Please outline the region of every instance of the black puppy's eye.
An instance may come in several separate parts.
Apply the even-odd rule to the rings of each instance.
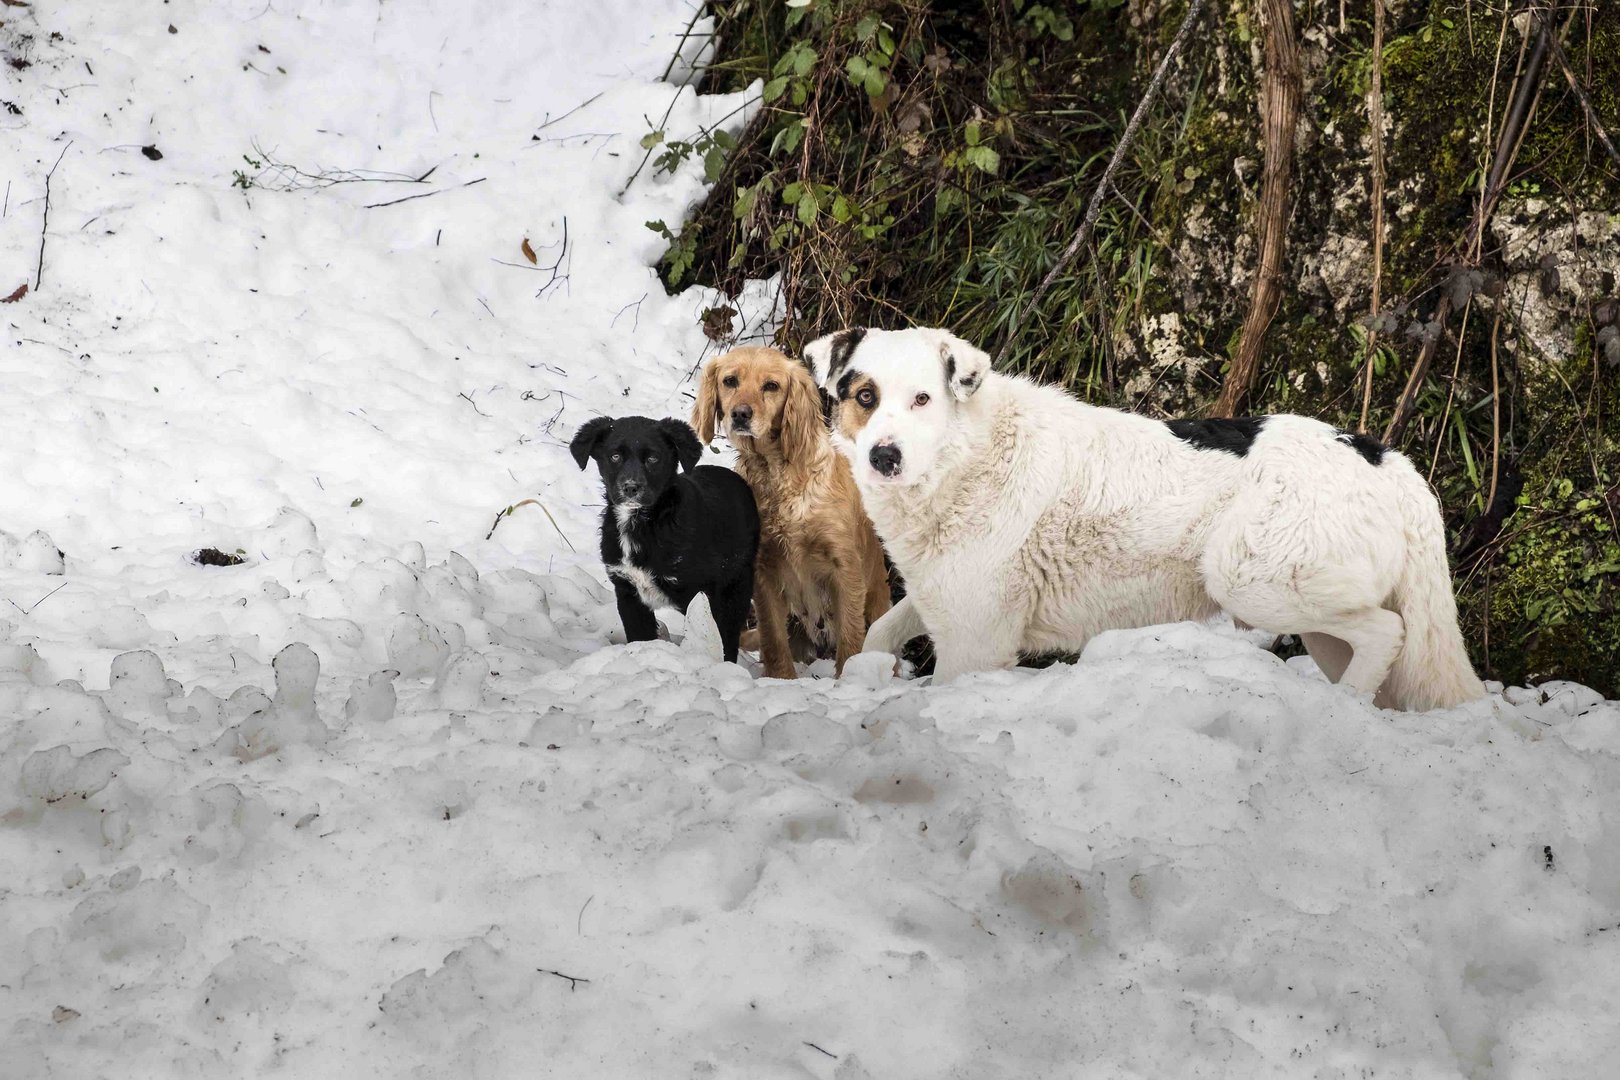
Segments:
[[[769,393],[778,391],[780,387],[779,383],[775,381],[766,381],[762,387],[762,391]]]
[[[617,464],[623,461],[623,455],[621,452],[615,451],[609,457],[610,462]]]
[[[862,407],[870,409],[875,405],[876,399],[876,395],[873,389],[868,386],[860,389],[855,396],[856,400]]]
[[[739,378],[735,375],[727,375],[722,381],[723,385],[728,388],[736,388],[739,384]]]
[[[648,454],[645,459],[646,463],[649,465],[653,465],[657,463],[659,459],[656,454]]]

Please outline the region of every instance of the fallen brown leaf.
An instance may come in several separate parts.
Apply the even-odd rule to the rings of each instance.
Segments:
[[[521,248],[523,254],[531,264],[537,264],[537,256],[528,239],[526,238],[522,241]]]
[[[25,283],[20,285],[12,293],[5,297],[0,299],[0,303],[14,303],[21,300],[28,293],[28,285]]]

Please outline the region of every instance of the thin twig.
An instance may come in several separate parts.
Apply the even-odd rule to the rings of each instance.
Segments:
[[[24,608],[8,598],[5,599],[9,603],[23,614],[28,615],[66,586],[70,582],[64,581],[27,608]]]
[[[1498,310],[1493,321],[1491,336],[1492,414],[1492,451],[1490,492],[1486,502],[1487,507],[1494,505],[1497,494],[1499,477],[1501,433],[1499,360],[1498,355],[1498,343],[1502,312]]]
[[[377,208],[395,205],[405,202],[428,197],[448,191],[474,186],[485,181],[488,177],[481,177],[474,180],[458,185],[454,188],[440,189],[385,202],[370,204],[365,204],[363,208]]]
[[[576,977],[570,976],[555,970],[547,969],[535,969],[540,973],[549,974],[562,979],[569,981],[571,985],[570,988],[571,992],[575,990],[578,984],[583,983],[589,984],[591,980],[586,978]]]
[[[666,81],[680,56],[683,48],[698,20],[704,12],[706,6],[702,1],[694,4],[692,16],[685,28],[669,61],[661,76],[659,81]]]
[[[812,1042],[804,1041],[803,1045],[815,1050],[831,1058],[836,1060],[838,1056]]]
[[[42,219],[36,276],[34,291],[38,292],[42,278],[42,273],[50,206],[50,190],[51,180],[56,170],[67,151],[73,144],[72,139],[63,149],[47,174],[44,186],[44,205]]]
[[[1552,34],[1549,39],[1552,53],[1578,100],[1588,121],[1612,160],[1620,166],[1620,154],[1605,127],[1598,117],[1588,92],[1578,79],[1556,34]],[[1546,23],[1546,13],[1537,7],[1535,14],[1538,23]]]
[[[552,525],[554,529],[569,547],[571,552],[577,553],[577,550],[560,527],[547,507],[537,499],[529,498],[516,503],[497,513],[491,528],[484,539],[489,540],[503,518],[509,516],[519,507],[530,504],[539,506]]]
[[[544,296],[547,291],[570,280],[570,273],[561,273],[560,268],[565,260],[570,258],[568,217],[562,217],[562,235],[559,254],[549,266],[539,266],[537,260],[533,269],[550,274],[549,278],[536,293],[536,299]],[[541,249],[548,251],[553,244]]]
[[[540,125],[536,129],[536,134],[541,131],[565,119],[583,109],[602,97],[605,91],[601,91],[586,100],[563,114]]]
[[[1068,267],[1087,244],[1100,214],[1104,199],[1127,152],[1134,141],[1150,107],[1159,94],[1172,62],[1181,51],[1206,0],[1189,0],[1188,8],[1178,31],[1156,69],[1147,89],[1132,115],[1092,196],[1081,224],[1066,249],[1010,324],[1007,337],[993,361],[998,366],[1011,349],[1026,321],[1055,281]]]
[[[1368,102],[1372,149],[1372,225],[1374,256],[1371,309],[1374,321],[1368,329],[1362,404],[1358,432],[1366,433],[1368,428],[1377,346],[1377,320],[1380,314],[1383,252],[1385,171],[1383,137],[1383,99],[1382,84],[1385,19],[1384,0],[1373,0],[1374,20],[1373,62]]]

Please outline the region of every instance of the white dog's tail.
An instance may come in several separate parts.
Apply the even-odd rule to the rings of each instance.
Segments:
[[[1438,503],[1426,481],[1408,462],[1392,453],[1387,456],[1383,467],[1400,469],[1400,512],[1406,538],[1406,555],[1401,576],[1387,605],[1400,614],[1405,624],[1404,644],[1383,687],[1395,707],[1411,710],[1445,708],[1485,696],[1484,687],[1472,668],[1459,627],[1443,524]]]

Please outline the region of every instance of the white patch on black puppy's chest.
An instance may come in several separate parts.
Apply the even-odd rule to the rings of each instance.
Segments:
[[[651,609],[671,608],[676,606],[658,585],[653,575],[644,568],[633,564],[627,559],[608,567],[607,571],[610,575],[626,582],[634,587],[643,602]]]
[[[632,586],[644,603],[651,609],[677,607],[660,586],[654,575],[644,567],[636,565],[633,561],[640,552],[631,535],[632,519],[643,508],[634,504],[621,504],[613,507],[618,530],[618,541],[621,552],[621,561],[606,567],[609,575],[624,581]]]

